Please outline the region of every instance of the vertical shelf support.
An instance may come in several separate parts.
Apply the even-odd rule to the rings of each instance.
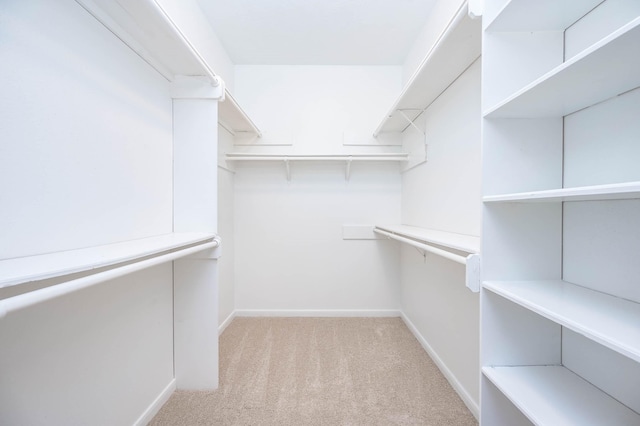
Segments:
[[[350,179],[350,174],[352,161],[352,157],[350,155],[349,157],[346,161],[346,165],[345,178],[347,181]]]
[[[480,264],[480,254],[470,254],[466,259],[466,266],[465,281],[466,287],[474,293],[478,293],[480,290],[481,281]]]

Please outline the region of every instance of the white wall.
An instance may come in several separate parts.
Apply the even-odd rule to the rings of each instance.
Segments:
[[[336,163],[294,163],[291,167],[291,182],[287,181],[283,164],[243,164],[236,165],[235,189],[236,308],[242,312],[273,311],[291,314],[328,312],[344,314],[355,311],[379,312],[398,309],[398,247],[385,241],[342,241],[342,225],[349,224],[397,223],[400,219],[400,177],[397,164],[353,164],[350,181],[345,181],[345,165]],[[342,153],[355,148],[342,146],[343,133],[353,140],[369,141],[373,131],[400,88],[400,68],[392,67],[238,66],[236,76],[237,98],[266,136],[260,143],[291,143],[293,146],[253,148],[253,152]]]
[[[0,259],[102,244],[172,232],[172,120],[168,83],[72,0],[26,2],[14,0],[1,2],[0,46],[2,93],[0,100],[0,218],[3,224]],[[8,316],[0,321],[0,339],[3,349],[0,355],[0,424],[133,424],[170,383],[173,377],[172,332],[172,265],[163,265],[120,279],[114,280]]]
[[[479,236],[481,216],[480,157],[480,61],[476,61],[428,110],[417,124],[426,129],[428,148],[428,162],[404,173],[402,184],[402,224]],[[441,368],[469,406],[476,411],[479,400],[479,297],[464,287],[464,266],[430,254],[425,259],[412,248],[404,247],[402,251],[401,282],[401,306],[406,317],[431,350],[433,358],[440,362]],[[423,142],[423,136],[411,128],[403,134],[405,146]]]

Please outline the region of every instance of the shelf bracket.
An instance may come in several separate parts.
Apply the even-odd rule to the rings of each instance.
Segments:
[[[409,125],[413,127],[421,134],[426,137],[426,136],[425,132],[420,129],[415,123],[415,121],[409,118],[404,112],[404,110],[398,109],[397,112],[399,112],[402,117],[407,121]],[[419,116],[423,113],[421,113],[417,115]]]
[[[285,166],[286,170],[287,181],[289,181],[291,180],[291,176],[290,163],[288,158],[285,158],[284,161]]]
[[[352,161],[352,157],[350,155],[349,157],[346,161],[345,179],[348,181],[350,178],[350,174]]]

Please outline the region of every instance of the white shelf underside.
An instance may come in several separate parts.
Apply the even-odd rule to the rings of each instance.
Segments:
[[[9,259],[0,261],[0,288],[12,286],[34,281],[53,278],[75,273],[84,272],[125,262],[129,262],[149,256],[198,244],[213,240],[216,235],[209,233],[174,233],[105,245],[33,256]]]
[[[491,281],[483,283],[483,287],[501,296],[615,351],[640,363],[640,304],[566,282],[558,281]]]
[[[535,424],[555,426],[584,425],[603,425],[630,426],[640,424],[640,415],[636,413],[564,367],[560,366],[526,366],[522,367],[483,367],[482,372],[513,404]]]

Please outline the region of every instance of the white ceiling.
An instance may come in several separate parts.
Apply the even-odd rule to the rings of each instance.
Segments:
[[[435,0],[198,0],[201,7],[234,63],[238,64],[341,65],[397,65],[402,64],[413,42],[418,35]]]

